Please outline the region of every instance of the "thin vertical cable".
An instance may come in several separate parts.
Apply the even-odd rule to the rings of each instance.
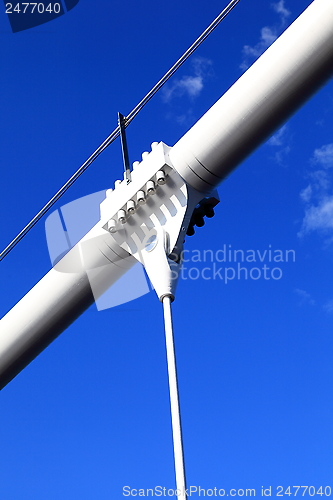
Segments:
[[[186,484],[184,459],[182,433],[178,389],[177,375],[173,331],[171,304],[171,300],[170,296],[165,296],[163,299],[163,303],[165,330],[169,386],[171,410],[174,456],[176,479],[176,485],[178,492],[177,498],[181,500],[186,500],[186,496],[185,492],[186,488]]]

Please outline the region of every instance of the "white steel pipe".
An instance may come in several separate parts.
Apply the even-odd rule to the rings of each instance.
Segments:
[[[284,33],[192,128],[170,151],[170,157],[175,168],[188,183],[201,192],[207,192],[217,185],[251,153],[332,76],[333,70],[333,2],[329,0],[315,0],[308,8]],[[91,284],[88,280],[85,267],[76,271],[66,265],[66,272],[59,272],[57,264],[0,322],[0,389],[6,384],[48,344],[57,336],[92,303]],[[95,283],[100,292],[112,285],[135,261],[123,251],[109,248],[112,254],[108,259],[107,267],[98,245],[91,245],[88,269],[108,268],[107,272],[94,272]],[[98,224],[88,234],[99,237],[103,231]],[[67,256],[75,256],[82,242],[78,243]],[[70,258],[66,256],[59,264],[67,263]]]
[[[11,380],[92,304],[106,290],[115,282],[137,261],[115,243],[108,233],[102,229],[99,223],[31,289],[0,321],[0,390]]]
[[[176,144],[170,152],[170,158],[174,167],[185,180],[196,189],[205,192],[215,187],[236,167],[262,143],[322,86],[333,74],[333,0],[315,0],[303,13],[274,43]]]
[[[1,320],[0,351],[0,385],[1,389],[43,350],[67,327],[95,301],[91,289],[88,278],[85,272],[79,273],[64,273],[59,277],[57,272],[53,269],[45,275],[29,293]]]

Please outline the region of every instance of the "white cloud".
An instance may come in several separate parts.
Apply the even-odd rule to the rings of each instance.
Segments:
[[[199,95],[203,87],[203,78],[200,76],[193,77],[191,76],[184,76],[183,78],[174,82],[172,86],[166,87],[163,93],[163,98],[164,102],[170,102],[172,98],[176,96],[179,97],[183,96],[184,94],[188,94],[189,97],[193,98]]]
[[[310,183],[306,188],[301,191],[300,195],[301,199],[305,202],[309,202],[311,198],[313,190],[312,186]]]
[[[301,304],[303,303],[307,303],[311,305],[315,305],[315,301],[312,298],[310,294],[305,291],[301,289],[296,288],[294,291],[301,299]]]
[[[206,58],[197,56],[193,58],[191,63],[194,71],[195,75],[199,76],[208,77],[212,76],[212,72],[211,67],[213,63],[212,61]]]
[[[327,144],[315,150],[309,164],[315,165],[319,165],[323,168],[314,171],[307,175],[312,179],[310,183],[306,188],[301,191],[300,196],[302,201],[306,203],[305,213],[298,236],[302,237],[307,234],[313,231],[317,231],[326,236],[332,235],[333,231],[333,196],[331,188],[331,171],[328,169],[333,166],[333,144]],[[331,244],[333,240],[332,236],[325,241],[327,245]]]
[[[174,120],[175,119],[178,124],[183,125],[189,125],[194,122],[195,118],[193,114],[193,112],[192,108],[190,108],[182,114],[177,116],[173,116],[172,113],[169,118]]]
[[[284,166],[286,166],[286,158],[289,154],[291,149],[289,146],[286,146],[275,153],[273,157],[274,161],[279,165]]]
[[[283,145],[284,140],[286,131],[287,131],[288,126],[286,124],[281,128],[279,129],[277,133],[272,136],[268,141],[268,145],[273,146],[279,146]]]
[[[250,59],[256,59],[276,40],[277,36],[273,29],[269,27],[265,27],[261,29],[261,36],[260,40],[257,44],[253,46],[245,45],[243,48],[243,60],[240,66],[241,69],[245,71],[250,65]]]
[[[285,4],[284,0],[280,0],[279,2],[275,3],[272,4],[273,9],[278,13],[281,14],[282,18],[286,19],[291,13],[285,6]]]
[[[194,76],[190,75],[183,76],[181,79],[174,79],[172,83],[166,85],[162,90],[162,98],[165,103],[170,103],[175,97],[181,97],[185,95],[191,99],[193,99],[199,95],[203,88],[205,79],[211,75],[211,71],[212,61],[202,58],[197,57],[192,60],[192,65]]]
[[[275,32],[275,29],[270,27],[265,27],[261,29],[261,43],[265,44],[264,45],[264,47],[268,47],[270,45],[276,40],[277,36]]]
[[[306,209],[305,214],[300,232],[298,234],[302,236],[312,231],[327,232],[333,230],[333,196],[323,198],[316,207],[314,204]]]
[[[312,179],[312,187],[315,192],[321,197],[328,191],[330,184],[330,180],[328,176],[328,173],[324,170],[317,170],[313,172],[308,176]]]
[[[325,145],[320,148],[315,150],[314,153],[313,158],[313,162],[317,164],[321,164],[324,168],[328,168],[333,166],[333,143],[332,143]]]
[[[280,18],[280,25],[266,26],[261,29],[261,34],[259,42],[253,46],[247,45],[244,46],[242,51],[243,53],[243,60],[241,64],[240,63],[240,68],[245,71],[250,65],[253,60],[258,58],[276,39],[279,33],[284,26],[287,18],[290,14],[289,10],[285,7],[284,0],[281,0],[271,5],[274,10],[279,14]]]
[[[283,127],[279,129],[277,133],[272,136],[267,142],[268,145],[272,147],[280,147],[280,149],[273,154],[273,160],[278,164],[283,166],[287,157],[291,150],[290,146],[285,144],[288,139],[286,133],[288,129],[288,125],[284,125]]]
[[[333,299],[329,301],[323,306],[325,311],[329,313],[333,313]]]

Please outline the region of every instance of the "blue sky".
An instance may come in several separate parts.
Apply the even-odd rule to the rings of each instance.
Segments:
[[[267,249],[264,265],[281,269],[281,279],[196,279],[182,279],[173,308],[188,485],[210,488],[256,488],[259,497],[261,487],[298,485],[333,486],[332,465],[333,432],[332,367],[333,294],[332,287],[333,229],[333,139],[332,134],[333,86],[330,82],[290,121],[247,160],[219,188],[221,200],[215,217],[185,243],[190,256],[227,249],[255,250],[258,261],[242,263],[249,270],[263,266],[259,259]],[[158,485],[175,488],[162,310],[153,292],[132,302],[99,312],[94,305],[1,392],[0,431],[0,498],[7,500],[122,499],[122,487],[152,488]],[[123,2],[81,0],[73,10],[48,24],[13,34],[4,11],[0,16],[1,56],[1,248],[5,247],[116,126],[117,111],[126,115],[225,6],[216,0],[204,3],[186,0]],[[242,0],[232,13],[133,122],[128,130],[130,161],[137,161],[154,140],[172,146],[285,28],[309,5],[309,0],[267,2]],[[41,221],[1,264],[1,315],[5,314],[50,268],[44,225]],[[117,141],[96,161],[55,207],[109,187],[123,174],[120,147]],[[295,260],[269,263],[268,250],[294,251]],[[190,267],[200,269],[227,266],[215,259],[213,263],[191,262]]]

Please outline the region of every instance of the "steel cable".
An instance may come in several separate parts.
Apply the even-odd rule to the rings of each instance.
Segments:
[[[120,135],[120,130],[118,126],[80,167],[49,201],[36,215],[7,246],[0,254],[0,261],[9,254],[9,253],[37,223],[64,194],[84,172],[111,143]],[[227,6],[214,20],[209,26],[170,69],[159,81],[133,109],[124,119],[124,127],[127,127],[131,122],[143,108],[179,68],[201,44],[220,23],[232,10],[240,0],[232,0]]]

